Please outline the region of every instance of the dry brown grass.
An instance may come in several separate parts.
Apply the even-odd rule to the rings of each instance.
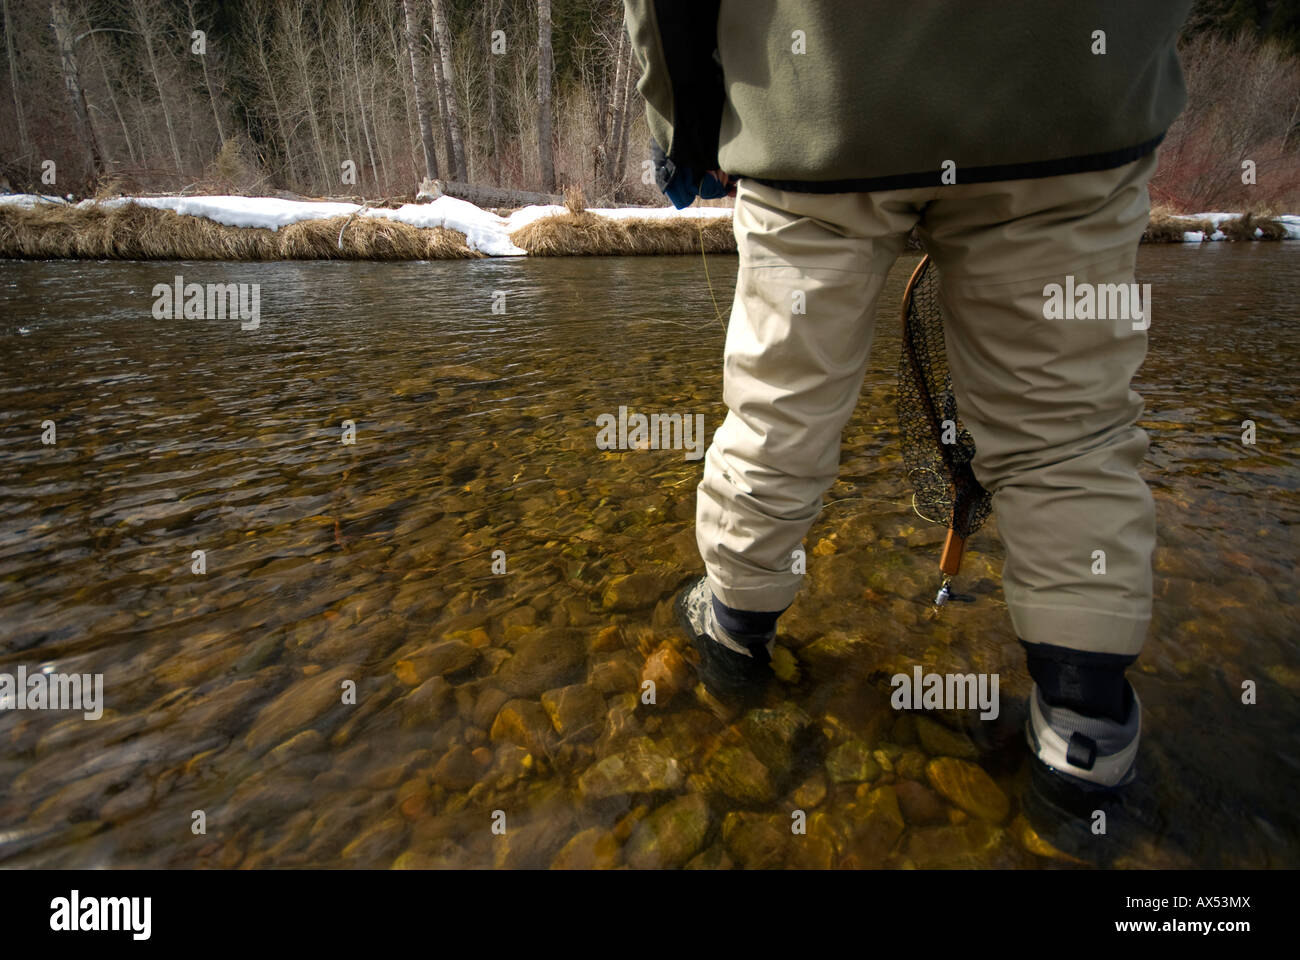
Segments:
[[[1180,217],[1164,207],[1154,207],[1150,214],[1148,225],[1141,239],[1143,243],[1183,242],[1184,232],[1203,229],[1209,235],[1214,229],[1208,220],[1198,220],[1188,217]]]
[[[1222,222],[1219,228],[1230,241],[1268,240],[1273,241],[1285,239],[1287,235],[1286,228],[1279,222],[1248,212],[1241,217]],[[1260,236],[1254,235],[1257,228],[1260,232]]]
[[[1183,242],[1183,234],[1188,231],[1202,231],[1207,237],[1215,231],[1215,226],[1209,219],[1178,215],[1166,207],[1158,206],[1152,209],[1148,226],[1142,238],[1145,243]],[[1221,221],[1218,227],[1229,241],[1282,240],[1287,237],[1287,230],[1281,223],[1265,215],[1247,211],[1243,216]],[[1257,227],[1262,235],[1255,237]]]
[[[108,208],[96,205],[83,208],[57,204],[39,204],[29,209],[8,206],[0,207],[0,258],[39,259],[227,260],[240,261],[326,259],[387,260],[456,259],[483,256],[467,247],[463,233],[443,228],[420,228],[380,217],[347,217],[302,221],[276,231],[226,226],[204,218],[131,204]]]
[[[736,249],[732,223],[729,218],[698,220],[691,218],[652,219],[648,218],[607,218],[589,212],[577,213],[568,212],[537,220],[511,234],[510,240],[533,256],[608,256],[693,254],[701,251],[701,241],[705,253],[734,253]]]

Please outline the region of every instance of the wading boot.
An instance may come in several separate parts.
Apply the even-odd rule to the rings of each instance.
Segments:
[[[775,629],[759,638],[739,638],[729,633],[718,621],[712,593],[705,578],[701,577],[687,585],[678,596],[675,605],[680,623],[691,639],[700,659],[698,673],[706,689],[712,696],[725,703],[752,702],[760,698],[773,678],[770,662],[775,640]]]
[[[1069,856],[1098,865],[1107,865],[1123,854],[1131,852],[1141,839],[1153,840],[1160,830],[1151,799],[1136,783],[1136,767],[1142,708],[1134,690],[1125,680],[1127,712],[1125,722],[1086,716],[1067,708],[1049,705],[1036,684],[1031,692],[1025,731],[1031,754],[1030,780],[1022,803],[1026,820],[1042,840]]]

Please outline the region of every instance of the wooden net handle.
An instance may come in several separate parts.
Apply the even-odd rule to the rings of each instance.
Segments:
[[[959,571],[965,542],[965,538],[959,536],[949,527],[941,556],[940,567],[943,572],[949,576],[955,576]]]

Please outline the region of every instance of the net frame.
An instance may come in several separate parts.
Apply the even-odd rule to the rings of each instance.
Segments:
[[[901,312],[902,330],[896,409],[908,479],[914,489],[913,504],[920,516],[948,524],[948,532],[939,566],[950,577],[958,572],[965,540],[981,526],[992,511],[992,497],[974,475],[975,441],[960,419],[947,358],[938,271],[927,253],[914,270],[904,292]],[[954,442],[944,443],[944,433],[951,428]]]

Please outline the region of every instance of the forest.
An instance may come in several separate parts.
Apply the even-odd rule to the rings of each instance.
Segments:
[[[180,192],[363,198],[410,196],[424,177],[554,194],[571,187],[600,203],[658,203],[658,195],[645,176],[648,137],[620,0],[1,0],[6,64],[0,79],[0,173],[14,190],[83,195]],[[1300,3],[1295,0],[1198,0],[1181,43],[1189,104],[1166,140],[1152,191],[1155,202],[1172,210],[1243,209],[1276,212],[1300,208]],[[1243,159],[1255,161],[1257,183],[1244,186],[1239,175]]]

